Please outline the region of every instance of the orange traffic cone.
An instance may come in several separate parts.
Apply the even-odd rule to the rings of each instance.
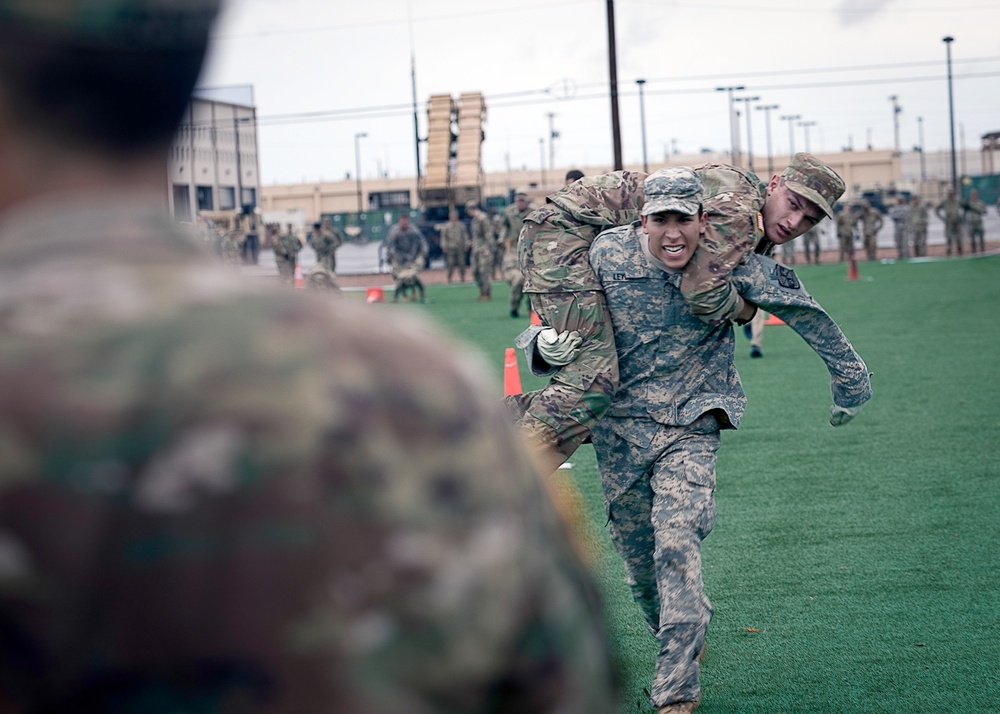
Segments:
[[[302,274],[301,265],[296,263],[294,274],[294,284],[295,288],[304,288],[304,279]]]
[[[859,275],[857,265],[855,258],[852,255],[849,259],[848,273],[847,280],[850,281],[855,281],[859,279]]]
[[[767,325],[782,325],[787,324],[778,317],[770,313],[767,319],[764,324]]]
[[[536,312],[532,311],[531,310],[530,325],[541,325],[542,321]]]
[[[366,303],[378,303],[385,302],[384,289],[381,287],[368,287],[366,293]]]
[[[515,348],[506,348],[504,366],[504,396],[518,395],[522,393],[522,389]]]

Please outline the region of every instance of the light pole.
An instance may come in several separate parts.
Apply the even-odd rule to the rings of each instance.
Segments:
[[[775,104],[768,105],[763,105],[755,107],[758,110],[762,110],[765,112],[766,122],[767,142],[768,176],[773,176],[773,161],[772,146],[771,131],[770,114],[771,110],[779,109],[779,105]]]
[[[805,152],[810,152],[809,132],[809,128],[816,125],[817,121],[811,120],[813,121],[803,121],[798,123],[798,125],[804,128],[805,148]]]
[[[917,117],[918,127],[918,132],[920,156],[921,176],[921,181],[926,182],[925,150],[923,127],[923,117]]]
[[[894,143],[895,155],[898,156],[901,154],[900,143],[900,138],[899,115],[902,111],[902,109],[899,105],[897,95],[891,95],[889,98],[893,105],[894,133]]]
[[[643,87],[646,81],[645,79],[637,79],[636,82],[639,88],[640,113],[641,125],[642,150],[643,164],[643,169],[645,173],[649,173],[648,166],[647,153],[646,130],[644,104],[644,98]]]
[[[545,160],[544,143],[544,138],[540,137],[539,140],[540,156],[541,178],[541,186],[544,188],[546,184]]]
[[[354,134],[355,142],[356,172],[357,196],[357,206],[359,218],[363,212],[362,195],[362,185],[360,163],[360,139],[368,137],[366,132],[359,132]]]
[[[951,51],[950,47],[955,38],[949,36],[945,36],[942,41],[946,43],[949,110],[951,153],[951,181],[953,190],[957,193],[958,189],[956,157],[955,132],[952,78]]]
[[[549,121],[549,168],[554,170],[554,140],[559,137],[559,132],[554,129],[554,121],[555,113],[551,112],[547,114]]]
[[[759,96],[746,97],[738,98],[737,101],[741,101],[745,103],[746,107],[745,111],[746,117],[747,139],[747,167],[750,172],[754,172],[753,159],[752,137],[751,120],[751,102],[759,101]]]
[[[741,85],[739,86],[716,87],[716,91],[724,91],[728,93],[729,107],[730,138],[731,144],[730,155],[731,163],[737,165],[736,147],[737,143],[735,136],[734,109],[734,104],[733,91],[741,91],[746,88]]]
[[[789,129],[789,160],[794,154],[794,122],[801,119],[801,115],[784,115],[779,118],[782,120],[788,121]]]

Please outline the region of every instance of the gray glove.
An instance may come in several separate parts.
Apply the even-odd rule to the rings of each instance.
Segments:
[[[835,404],[831,406],[831,412],[830,423],[833,427],[844,425],[850,421],[861,412],[865,405],[864,403],[855,407],[842,407]]]
[[[536,345],[537,352],[547,363],[553,366],[563,366],[574,361],[579,352],[579,346],[582,342],[582,339],[577,331],[559,333],[552,327],[542,330],[538,335]]]

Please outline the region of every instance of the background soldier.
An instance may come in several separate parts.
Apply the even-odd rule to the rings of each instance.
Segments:
[[[295,278],[295,270],[298,258],[302,245],[293,224],[289,223],[286,228],[286,232],[279,235],[274,243],[273,248],[280,281],[294,286]]]
[[[225,234],[222,243],[221,249],[223,261],[229,265],[240,265],[243,261],[243,242],[244,236],[239,215],[238,214],[231,219],[229,224],[225,229]]]
[[[911,200],[909,208],[907,224],[907,231],[912,242],[913,257],[922,257],[926,255],[928,220],[928,208],[922,201],[919,195],[914,195]]]
[[[819,243],[820,235],[819,223],[805,232],[802,237],[804,256],[807,264],[811,263],[819,265],[820,261],[820,247]]]
[[[510,284],[509,314],[513,318],[519,317],[519,310],[522,302],[524,278],[519,266],[517,256],[517,243],[524,219],[533,208],[528,202],[527,193],[522,190],[517,190],[515,197],[515,202],[504,209],[501,217],[498,242],[503,246],[504,253],[503,266],[503,276]]]
[[[414,277],[418,278],[428,251],[426,242],[421,232],[411,225],[409,214],[404,212],[400,215],[397,223],[391,227],[386,237],[386,252],[395,282],[394,302],[398,302],[398,298],[403,292],[403,288],[412,286]]]
[[[429,712],[615,712],[613,676],[596,595],[550,500],[486,387],[490,382],[432,327],[345,301],[260,285],[234,275],[167,216],[164,178],[169,148],[198,79],[218,0],[0,0],[0,349],[0,525],[0,710],[7,712]]]
[[[453,274],[457,269],[460,283],[465,283],[466,255],[471,244],[469,234],[463,222],[460,221],[458,211],[454,208],[449,211],[449,222],[441,229],[441,247],[446,260],[447,270],[447,281],[451,284]]]
[[[877,235],[883,224],[883,219],[880,212],[875,208],[866,200],[862,200],[861,205],[861,213],[859,217],[859,221],[861,228],[862,238],[867,260],[872,261],[877,260]]]
[[[945,198],[935,209],[935,214],[944,224],[944,229],[947,247],[946,248],[947,255],[951,256],[954,248],[958,255],[963,255],[963,249],[961,235],[961,205],[953,189],[949,189]]]
[[[971,253],[985,251],[983,219],[987,209],[985,204],[980,198],[978,190],[972,189],[968,200],[964,206],[964,212]]]
[[[848,202],[842,202],[840,211],[836,214],[836,226],[839,250],[838,259],[841,263],[850,260],[854,255],[855,227],[858,218],[854,214],[852,204]]]
[[[905,196],[901,196],[896,204],[890,209],[889,214],[893,222],[894,230],[894,238],[897,248],[898,259],[902,260],[910,258],[909,237],[907,231],[907,226],[910,209],[909,198]]]
[[[490,220],[474,201],[469,201],[466,205],[467,214],[472,217],[471,228],[473,277],[477,284],[480,291],[476,301],[491,301],[491,287],[495,246]]]
[[[316,254],[317,262],[322,264],[332,272],[336,273],[336,259],[335,252],[344,242],[344,235],[340,230],[334,227],[328,217],[324,217],[318,228],[314,223],[314,230],[310,237],[310,243]]]

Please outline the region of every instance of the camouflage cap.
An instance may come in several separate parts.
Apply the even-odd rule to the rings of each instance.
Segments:
[[[809,153],[799,152],[794,155],[791,163],[782,175],[787,188],[817,205],[831,219],[834,215],[832,207],[843,194],[846,188],[844,181],[832,168]]]
[[[520,197],[527,197],[528,194],[527,189],[523,188],[519,188],[515,190],[515,198]]]
[[[41,36],[52,37],[99,47],[120,48],[179,49],[204,44],[223,0],[0,0],[0,27],[23,29]]]
[[[670,167],[657,170],[646,178],[644,182],[645,202],[641,211],[643,216],[664,212],[676,212],[688,215],[696,215],[703,204],[704,187],[700,178],[691,167]]]

